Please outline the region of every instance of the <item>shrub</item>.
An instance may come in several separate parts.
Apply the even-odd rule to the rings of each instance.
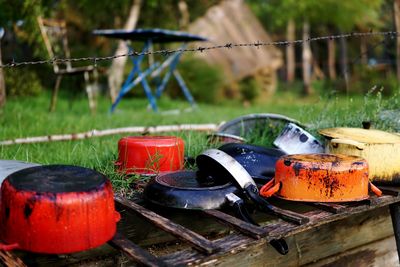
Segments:
[[[396,91],[398,86],[398,82],[395,74],[391,71],[387,69],[380,69],[377,67],[360,66],[355,69],[350,82],[350,86],[349,91],[352,93],[367,93],[373,87],[382,88],[382,94],[387,95],[392,95]]]
[[[12,96],[32,96],[37,95],[41,93],[43,88],[39,78],[35,72],[26,68],[16,68],[12,69],[5,69],[4,73],[7,95]]]
[[[239,84],[240,92],[243,100],[251,102],[254,102],[256,99],[260,94],[260,87],[256,80],[252,77],[246,77],[248,78],[244,78]]]
[[[186,84],[194,98],[196,102],[216,103],[222,100],[218,97],[223,89],[224,82],[222,69],[217,66],[212,66],[203,60],[196,58],[191,57],[187,57],[178,65],[178,69],[182,76]],[[181,92],[176,83],[174,83],[174,88],[171,95],[183,97]]]

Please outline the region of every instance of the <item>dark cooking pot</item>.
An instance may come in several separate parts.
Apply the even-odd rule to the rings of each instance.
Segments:
[[[114,209],[113,191],[110,183],[104,175],[90,169],[74,166],[50,165],[48,166],[41,166],[24,169],[9,175],[3,183],[1,189],[0,218],[0,240],[5,243],[0,248],[5,249],[11,249],[15,248],[38,253],[60,254],[77,252],[96,247],[110,240],[116,232],[116,223],[121,216]]]
[[[241,164],[252,177],[256,182],[260,182],[264,183],[268,180],[274,176],[275,170],[275,165],[278,159],[282,156],[287,154],[281,150],[272,148],[267,148],[259,146],[246,144],[242,144],[228,143],[230,144],[225,144],[218,148],[223,151],[232,157]]]
[[[239,190],[229,181],[222,179],[213,179],[207,180],[207,177],[200,177],[199,172],[191,171],[177,171],[160,175],[153,178],[144,189],[144,198],[148,201],[161,206],[184,209],[202,209],[217,209],[228,203],[226,196],[231,193],[237,193]]]
[[[200,210],[217,209],[229,206],[232,207],[237,217],[250,223],[254,223],[247,211],[243,200],[235,194],[240,193],[238,188],[231,182],[226,180],[222,177],[217,178],[206,175],[199,171],[175,171],[157,176],[152,179],[145,188],[143,193],[144,199],[154,204],[166,207],[193,210]]]

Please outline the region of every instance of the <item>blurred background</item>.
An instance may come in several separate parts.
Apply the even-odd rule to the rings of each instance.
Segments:
[[[206,37],[211,41],[201,45],[274,41],[307,39],[313,36],[327,36],[342,33],[395,30],[396,18],[396,1],[370,0],[338,2],[333,0],[315,1],[264,1],[258,0],[240,1],[196,0],[96,1],[95,5],[90,1],[42,1],[38,0],[14,1],[12,5],[4,0],[0,2],[0,26],[4,28],[5,34],[1,41],[2,63],[49,59],[37,21],[38,16],[66,20],[71,57],[102,56],[114,55],[118,46],[118,40],[95,36],[91,33],[95,29],[123,29],[130,20],[133,28],[160,28],[186,31]],[[181,72],[196,100],[200,102],[216,103],[228,99],[240,100],[246,104],[264,100],[279,90],[294,91],[305,95],[337,92],[348,94],[366,93],[375,85],[382,88],[383,94],[390,95],[396,90],[399,78],[396,74],[396,38],[381,36],[373,36],[366,38],[356,38],[336,39],[313,42],[309,45],[273,46],[212,50],[202,53],[186,53],[182,60]],[[3,69],[5,84],[0,87],[9,97],[37,95],[52,88],[55,78],[50,64],[27,67]],[[175,83],[170,83],[166,93],[173,97],[180,97]],[[105,72],[100,79],[103,93],[107,94],[110,90]],[[73,91],[78,81],[69,79],[62,82],[61,86]],[[106,71],[112,64],[112,60],[96,63]],[[130,69],[129,60],[123,69],[127,74]],[[135,96],[143,97],[141,90],[137,90]],[[178,47],[174,43],[166,47]],[[165,48],[156,45],[155,50]],[[89,62],[79,62],[83,66]]]
[[[179,124],[219,123],[250,113],[277,113],[292,117],[307,124],[309,131],[316,134],[319,128],[337,126],[360,127],[363,121],[373,122],[371,127],[391,131],[400,131],[399,109],[400,43],[395,31],[400,28],[399,0],[320,1],[268,0],[164,0],[94,1],[42,0],[8,1],[0,0],[1,63],[6,65],[0,69],[0,140],[7,140],[56,134],[69,134],[131,126],[153,126]],[[124,96],[112,115],[109,111],[133,65],[132,60],[126,56],[113,58],[130,52],[124,40],[93,34],[98,29],[162,29],[183,32],[207,38],[205,42],[189,42],[187,48],[198,51],[182,53],[177,69],[198,106],[188,112],[164,113],[169,110],[186,110],[188,105],[177,79],[171,78],[157,104],[161,112],[152,112],[141,84],[136,85]],[[113,161],[116,157],[116,144],[121,135],[116,135],[84,140],[20,145],[0,146],[0,154],[3,158],[45,163],[65,163],[91,167],[113,174]],[[38,18],[64,21],[70,55],[56,58],[90,58],[72,62],[74,68],[89,68],[98,72],[98,84],[94,87],[86,87],[83,75],[66,75],[59,84],[58,102],[49,113],[49,106],[58,77],[51,63],[46,61],[57,56],[49,54]],[[185,139],[187,155],[193,156],[207,147],[206,133],[190,132],[170,132]],[[159,53],[144,56],[139,67],[144,71],[155,62],[165,62],[173,53]],[[152,51],[168,51],[181,48],[182,42],[154,43]],[[97,106],[88,106],[88,88],[95,91]],[[136,52],[141,53],[144,42],[132,42],[128,45]],[[153,91],[160,83],[160,77],[147,80]],[[20,62],[35,62],[45,60],[44,64],[11,65]],[[110,57],[105,60],[93,60],[94,57]],[[252,140],[256,143],[263,144],[263,140]],[[217,49],[202,49],[220,45]]]

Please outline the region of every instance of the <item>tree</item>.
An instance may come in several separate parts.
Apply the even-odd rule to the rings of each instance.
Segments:
[[[8,30],[13,29],[17,21],[21,21],[23,25],[27,32],[30,32],[30,34],[25,36],[27,42],[33,43],[37,38],[39,30],[37,29],[33,29],[34,25],[36,25],[36,17],[46,11],[46,7],[49,1],[43,0],[36,0],[14,1],[12,5],[5,0],[0,0],[0,27],[7,31]],[[0,108],[5,105],[6,99],[6,91],[4,73],[3,69],[0,69]],[[0,40],[0,64],[2,64],[1,43],[1,37]]]
[[[179,28],[181,29],[185,29],[188,27],[190,19],[190,16],[187,3],[183,0],[179,0],[178,4],[178,8],[181,15],[180,19],[179,20]]]
[[[286,77],[288,82],[291,83],[295,80],[295,47],[292,45],[290,45],[286,47],[286,69],[287,75]],[[290,19],[287,24],[287,33],[286,38],[287,36],[287,41],[293,42],[295,39],[295,23],[293,19]]]
[[[381,0],[367,0],[338,2],[333,0],[329,0],[329,5],[331,6],[331,10],[336,10],[336,12],[326,19],[326,23],[332,28],[336,28],[340,33],[352,31],[359,29],[364,30],[379,26],[379,14],[383,1]],[[350,73],[348,54],[348,47],[346,39],[340,39],[339,46],[340,44],[340,59],[341,73],[345,81],[346,91],[349,89]],[[328,46],[328,58],[333,59],[335,51],[332,47],[334,44],[334,40],[329,40],[331,47]],[[361,58],[364,54],[366,56],[365,52],[366,48],[365,39],[361,38],[360,41]],[[331,62],[329,72],[331,74],[336,72],[332,69],[330,69],[336,67]],[[366,59],[364,56],[364,62]]]
[[[4,106],[6,101],[6,93],[5,82],[4,77],[3,70],[4,69],[0,68],[0,108]],[[0,28],[0,65],[2,65],[2,61],[1,44],[1,40],[4,34],[4,28]]]
[[[394,0],[394,16],[395,20],[396,32],[399,32],[400,30],[400,0]],[[396,70],[397,78],[400,82],[400,37],[398,36],[397,35],[396,42]]]
[[[312,65],[312,54],[310,44],[311,43],[307,41],[310,37],[310,27],[308,22],[304,20],[303,25],[303,43],[302,55],[303,83],[303,90],[304,94],[308,95],[312,93],[311,79]]]
[[[303,25],[303,39],[307,32],[307,24],[310,24],[310,31],[313,29],[322,29],[324,33],[331,34],[338,31],[351,31],[361,27],[378,26],[379,18],[379,13],[383,0],[370,0],[348,1],[326,0],[317,1],[311,0],[304,0],[300,1],[290,0],[272,0],[268,1],[254,0],[250,0],[251,5],[263,22],[272,30],[284,30],[284,27],[293,21],[297,25]],[[328,40],[329,77],[333,78],[336,76],[335,67],[335,40]],[[346,40],[344,40],[340,43],[342,52],[341,54],[342,70],[343,75],[349,77]],[[308,45],[303,45],[303,78],[308,79],[310,69],[307,63],[310,57],[310,51],[304,51],[304,49],[308,49]],[[310,92],[309,81],[305,79],[304,84],[304,94]]]
[[[108,72],[108,78],[109,90],[112,102],[116,100],[119,91],[123,81],[123,73],[125,65],[127,61],[127,57],[118,57],[113,60]],[[142,2],[142,0],[134,0],[127,20],[125,24],[124,29],[129,30],[133,30],[135,27],[139,18],[140,11]],[[125,54],[128,52],[128,48],[124,41],[118,41],[118,47],[114,54],[115,55]]]

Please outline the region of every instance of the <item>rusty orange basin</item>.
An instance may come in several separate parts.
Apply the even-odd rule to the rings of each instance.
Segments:
[[[369,187],[376,195],[381,195],[380,190],[370,183],[368,177],[368,165],[366,160],[360,157],[336,154],[300,154],[298,155],[289,155],[281,157],[276,164],[275,178],[261,188],[260,194],[265,197],[269,197],[275,194],[278,197],[290,200],[313,202],[338,202],[357,201],[365,199],[369,197]]]

